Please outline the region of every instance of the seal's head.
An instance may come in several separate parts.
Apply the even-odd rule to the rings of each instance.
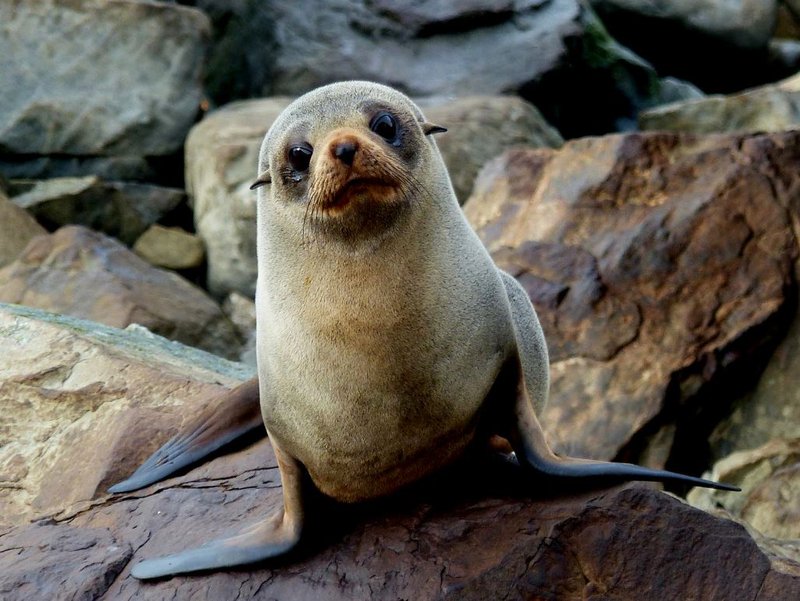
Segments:
[[[303,236],[333,238],[352,244],[367,239],[373,240],[391,229],[393,225],[419,198],[433,196],[424,193],[423,178],[416,176],[422,166],[433,162],[443,171],[444,167],[435,145],[428,136],[446,129],[426,122],[419,108],[404,95],[388,87],[368,82],[341,82],[319,88],[300,97],[287,107],[270,128],[261,147],[259,176],[252,188],[270,185],[267,194],[262,194],[259,201],[267,212],[279,212],[287,218],[301,222]]]

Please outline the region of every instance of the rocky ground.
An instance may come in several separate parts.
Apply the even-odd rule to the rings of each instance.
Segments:
[[[0,7],[0,304],[0,398],[0,599],[107,599],[222,598],[285,599],[644,599],[786,600],[800,598],[800,332],[798,281],[800,274],[800,80],[800,3],[795,0],[689,0],[662,4],[641,0],[489,0],[405,3],[394,0],[279,1],[7,0]],[[321,504],[315,540],[292,558],[268,565],[144,584],[129,577],[130,563],[237,529],[276,506],[281,494],[269,441],[255,441],[194,470],[134,494],[108,497],[105,488],[128,473],[219,390],[251,376],[255,255],[255,196],[249,189],[262,136],[290,98],[327,81],[357,78],[387,82],[416,97],[429,118],[450,128],[437,139],[465,213],[496,261],[522,283],[537,308],[551,349],[552,397],[542,420],[556,450],[585,457],[625,460],[723,479],[742,487],[742,494],[672,490],[686,501],[642,485],[593,492],[525,482],[514,469],[468,462],[393,499],[349,509]]]

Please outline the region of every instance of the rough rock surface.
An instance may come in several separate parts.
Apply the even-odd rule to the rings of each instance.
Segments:
[[[702,31],[712,36],[725,39],[736,46],[763,48],[771,38],[777,18],[778,6],[777,0],[740,0],[732,2],[715,0],[672,0],[665,2],[646,0],[590,0],[593,6],[605,11],[614,10],[631,12],[642,16],[663,20],[680,22],[690,29]]]
[[[742,488],[742,493],[734,495],[721,495],[711,490],[694,488],[688,495],[689,502],[696,507],[712,512],[719,508],[742,520],[765,536],[778,540],[800,542],[800,435],[793,439],[775,439],[756,449],[736,452],[717,462],[711,472],[712,476]],[[797,552],[792,555],[795,560],[800,561],[800,545]]]
[[[229,27],[224,54],[233,45],[247,47],[244,69],[254,72],[255,82],[271,88],[254,93],[296,94],[321,84],[344,79],[364,79],[389,83],[414,95],[427,96],[442,94],[501,93],[511,91],[555,68],[567,53],[567,40],[581,35],[581,8],[578,0],[471,0],[467,2],[405,2],[401,0],[309,0],[301,4],[276,0],[264,2],[241,2],[222,18],[242,23],[238,28]],[[229,69],[230,61],[215,64],[212,57],[212,78],[225,78],[213,70]],[[266,67],[270,77],[265,76],[263,62],[268,53],[275,57]],[[200,5],[221,4],[199,0]],[[219,44],[211,57],[220,53]],[[527,57],[525,61],[512,60],[522,56]]]
[[[45,180],[11,180],[12,188],[19,191],[12,198],[13,202],[26,210],[53,229],[70,224],[81,224],[115,237],[130,245],[151,225],[176,208],[186,197],[184,190],[130,182],[107,182],[96,176],[53,178]]]
[[[551,350],[552,397],[542,419],[556,447],[569,454],[607,459],[641,452],[645,438],[663,427],[674,453],[684,447],[701,468],[703,462],[692,438],[705,439],[703,412],[722,412],[731,396],[706,393],[725,376],[732,388],[759,363],[759,354],[784,315],[794,288],[793,260],[797,255],[797,242],[790,215],[798,216],[800,133],[790,132],[776,135],[691,137],[672,134],[637,134],[570,141],[560,151],[523,149],[509,151],[486,166],[464,211],[501,267],[518,277],[537,307]],[[674,436],[667,430],[677,424]]]
[[[178,227],[165,227],[157,224],[150,227],[136,242],[133,247],[134,252],[152,265],[177,270],[195,268],[202,264],[204,257],[204,248],[201,240],[196,236]]]
[[[208,262],[208,286],[211,293],[222,296],[233,289],[254,297],[257,271],[255,238],[256,194],[248,188],[257,176],[259,148],[268,128],[292,99],[286,98],[271,98],[263,100],[236,102],[210,114],[192,129],[186,143],[186,180],[187,190],[193,207],[196,231],[205,244]]]
[[[0,533],[3,524],[22,523],[30,518],[56,512],[103,494],[109,485],[127,475],[216,392],[250,376],[249,368],[159,337],[141,328],[118,329],[14,305],[0,305],[0,342],[4,351],[0,366]],[[104,536],[94,536],[92,545],[99,550],[106,549]],[[58,537],[47,542],[58,548]],[[64,552],[74,543],[64,540]],[[85,561],[79,552],[72,561]],[[6,598],[0,585],[0,597]]]
[[[522,486],[523,472],[472,467],[439,476],[436,483],[421,485],[380,503],[343,509],[318,500],[303,548],[291,557],[247,568],[142,583],[129,576],[130,566],[144,558],[181,549],[240,529],[273,511],[281,502],[275,459],[266,440],[233,456],[221,457],[187,474],[133,494],[96,501],[91,507],[77,508],[49,522],[16,527],[0,535],[0,591],[8,601],[41,597],[46,591],[81,592],[88,599],[233,598],[315,600],[481,600],[498,598],[580,600],[592,598],[638,601],[642,599],[704,599],[770,601],[792,599],[800,595],[800,565],[763,553],[741,525],[708,515],[659,492],[642,487],[577,493]],[[41,540],[55,541],[56,553],[41,553]],[[93,537],[97,542],[88,551],[67,553],[88,546]],[[107,554],[89,552],[111,546]]]
[[[30,240],[37,235],[45,234],[46,230],[26,211],[18,207],[0,190],[0,267],[4,266],[17,258],[25,248]]]
[[[558,147],[564,142],[559,133],[548,124],[533,105],[515,96],[469,96],[452,99],[434,98],[420,100],[420,105],[429,121],[448,128],[447,133],[437,134],[436,141],[448,169],[457,198],[462,205],[471,193],[474,181],[480,169],[488,161],[512,146],[523,145],[537,147]]]
[[[277,116],[289,102],[290,98],[271,98],[233,103],[209,115],[192,129],[186,145],[186,175],[187,187],[194,207],[196,228],[206,247],[208,258],[208,285],[213,294],[222,296],[233,290],[253,297],[257,270],[255,246],[256,194],[248,188],[257,175],[257,157],[264,134]],[[463,202],[470,193],[475,176],[482,165],[505,149],[520,144],[539,146],[559,146],[562,140],[558,132],[546,123],[534,106],[518,98],[501,96],[482,96],[454,99],[440,97],[421,100],[427,119],[450,128],[446,134],[437,135],[437,143],[447,165],[459,199]]]
[[[737,451],[743,451],[761,446],[773,439],[800,439],[800,312],[798,312],[786,332],[785,336],[770,357],[766,367],[754,388],[735,401],[733,411],[715,428],[710,440],[715,457],[719,459]]]
[[[34,238],[17,260],[0,270],[0,302],[16,303],[92,320],[116,327],[137,323],[161,335],[229,357],[236,357],[241,343],[234,327],[224,315],[219,307],[205,292],[174,273],[154,268],[118,242],[81,226],[66,226],[53,234]]]
[[[203,12],[169,3],[157,2],[84,0],[8,0],[0,5],[0,152],[32,155],[131,156],[166,155],[179,149],[198,112],[201,98],[201,70],[210,24]]]
[[[640,127],[645,130],[681,131],[694,133],[780,131],[797,127],[800,122],[800,75],[795,75],[783,81],[727,96],[721,95],[713,95],[704,98],[675,103],[646,110],[640,113],[639,120]]]

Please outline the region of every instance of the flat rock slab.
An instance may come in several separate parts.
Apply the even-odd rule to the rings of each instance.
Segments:
[[[304,546],[294,556],[251,567],[143,583],[130,576],[130,566],[144,558],[178,550],[236,531],[266,515],[282,501],[275,458],[266,439],[238,453],[219,458],[183,476],[133,494],[97,501],[94,505],[48,522],[17,527],[0,535],[0,591],[7,600],[53,597],[92,599],[217,599],[370,600],[601,599],[783,600],[800,598],[800,565],[766,556],[740,525],[698,511],[665,494],[643,487],[567,493],[519,484],[526,477],[522,470],[485,465],[462,466],[386,501],[346,509],[318,499]]]

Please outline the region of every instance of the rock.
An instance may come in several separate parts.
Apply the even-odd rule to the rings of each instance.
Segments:
[[[33,517],[59,512],[75,503],[102,496],[109,485],[128,475],[212,395],[220,390],[219,383],[229,387],[252,375],[248,368],[162,338],[140,328],[122,330],[20,306],[0,305],[0,337],[4,348],[0,374],[0,524],[23,523]],[[104,548],[104,537],[93,536],[95,550]],[[7,598],[0,584],[0,597]],[[74,561],[85,561],[79,553]]]
[[[82,177],[87,175],[96,176],[107,181],[132,181],[158,183],[169,186],[180,185],[172,175],[173,170],[169,161],[166,169],[160,157],[151,158],[143,157],[70,157],[60,156],[4,155],[0,154],[0,172],[12,179],[47,179],[65,177]]]
[[[778,83],[757,88],[729,96],[715,95],[700,99],[671,104],[646,110],[641,113],[639,119],[640,127],[645,130],[682,131],[696,133],[766,131],[780,131],[796,127],[800,121],[800,110],[797,105],[800,100],[800,74]]]
[[[775,438],[800,438],[800,351],[800,310],[794,314],[791,324],[781,331],[786,334],[770,357],[763,372],[753,388],[738,396],[731,412],[715,429],[710,438],[710,443],[716,459],[720,459],[738,451],[744,451],[765,445]]]
[[[658,72],[690,81],[707,93],[726,93],[771,82],[789,76],[791,71],[776,71],[770,66],[767,48],[776,26],[778,11],[778,0],[679,0],[675,1],[629,0],[589,0],[613,37],[653,65]]]
[[[177,270],[196,268],[202,265],[204,258],[204,249],[202,241],[196,236],[178,227],[166,227],[156,224],[151,226],[136,242],[133,247],[134,252],[154,266]]]
[[[50,235],[34,238],[15,262],[0,270],[0,302],[11,302],[92,320],[116,327],[137,323],[159,334],[228,357],[236,357],[241,343],[233,326],[222,313],[218,305],[200,289],[174,273],[154,268],[116,241],[80,226],[67,226]]]
[[[725,412],[731,399],[711,392],[724,378],[728,391],[755,374],[786,313],[795,284],[791,265],[797,256],[797,242],[787,210],[797,212],[794,190],[799,183],[800,133],[790,132],[776,135],[691,137],[672,134],[636,134],[569,141],[561,150],[523,149],[510,150],[485,166],[465,207],[466,215],[500,266],[514,274],[528,291],[540,315],[551,352],[552,396],[541,420],[559,451],[578,456],[635,459],[653,433],[676,425],[668,466],[690,472],[704,469],[703,443],[712,425],[710,416]]]
[[[772,36],[777,18],[778,4],[777,0],[742,0],[734,2],[711,0],[682,0],[667,2],[654,2],[650,0],[590,0],[592,5],[602,14],[613,11],[628,12],[655,20],[679,22],[688,29],[698,30],[711,36],[724,39],[735,45],[748,48],[763,48]]]
[[[319,85],[342,79],[363,79],[389,83],[415,96],[494,94],[513,91],[555,67],[565,57],[567,40],[581,35],[580,6],[578,0],[496,0],[453,3],[441,2],[406,3],[399,0],[338,0],[334,2],[310,0],[301,4],[280,1],[224,3],[217,1],[200,0],[195,3],[211,10],[220,25],[228,29],[225,39],[218,40],[212,53],[211,88],[226,95],[227,87],[214,84],[232,80],[231,64],[247,70],[238,78],[254,85],[241,93],[252,96],[282,94],[297,95]],[[508,58],[526,56],[525,62]]]
[[[12,198],[15,204],[27,210],[43,223],[54,229],[67,224],[80,224],[113,236],[130,245],[150,226],[186,200],[184,190],[130,182],[106,182],[95,176],[57,178],[35,181],[12,180],[12,186],[26,190]]]
[[[257,176],[258,152],[265,133],[276,117],[291,102],[290,98],[272,98],[261,100],[237,102],[211,113],[192,129],[186,143],[186,186],[194,212],[196,231],[205,244],[208,263],[208,288],[214,295],[222,296],[233,289],[249,296],[254,296],[257,271],[255,238],[256,194],[248,188]]]
[[[0,191],[0,268],[15,260],[33,237],[46,233],[45,229],[26,211],[18,207],[8,199],[4,192]]]
[[[619,121],[631,126],[639,109],[650,105],[649,97],[658,95],[659,82],[655,70],[612,40],[586,4],[580,0],[475,0],[468,2],[405,2],[397,0],[313,0],[298,4],[272,0],[229,3],[218,0],[194,0],[213,16],[217,36],[211,54],[208,80],[211,94],[220,104],[236,98],[282,94],[296,95],[334,80],[363,79],[387,83],[415,97],[487,95],[517,93],[532,101],[561,133],[568,136],[609,131]]]
[[[35,599],[39,598],[82,599],[100,599],[130,560],[134,551],[128,544],[121,544],[104,528],[85,529],[79,532],[69,531],[52,526],[42,525],[5,536],[1,539],[11,552],[0,577],[0,595],[4,599]],[[49,573],[55,579],[44,588],[41,581],[32,576],[31,568]],[[90,575],[74,569],[74,565],[95,566]]]
[[[180,148],[198,112],[202,94],[201,75],[210,24],[202,11],[163,2],[80,0],[45,0],[38,2],[11,1],[0,4],[0,75],[0,150],[5,154],[139,157],[172,154]]]
[[[737,452],[715,463],[711,475],[742,488],[742,493],[735,495],[719,495],[709,490],[693,489],[688,496],[688,501],[694,506],[712,512],[720,508],[745,522],[765,536],[774,539],[793,541],[800,540],[800,433],[793,439],[775,439],[756,449]],[[800,562],[800,547],[793,555],[793,559]]]
[[[232,291],[227,297],[222,306],[223,311],[237,328],[241,339],[245,341],[242,347],[239,357],[240,361],[255,368],[257,364],[256,343],[256,312],[254,300]]]
[[[186,174],[187,187],[194,206],[197,231],[205,243],[208,255],[208,285],[213,294],[220,296],[234,290],[248,296],[254,296],[256,273],[255,205],[256,195],[248,188],[257,175],[257,156],[264,134],[276,117],[290,101],[287,97],[234,103],[210,114],[193,129],[187,141]],[[449,128],[448,133],[437,136],[437,143],[447,164],[459,198],[464,200],[481,165],[507,148],[519,144],[557,146],[562,142],[559,134],[545,122],[534,106],[518,98],[505,96],[479,96],[452,99],[440,97],[422,100],[426,117]]]
[[[664,494],[641,487],[578,494],[538,493],[519,484],[521,472],[500,475],[487,468],[440,476],[439,483],[410,490],[387,501],[348,508],[325,505],[316,510],[319,517],[306,533],[307,548],[291,557],[254,566],[143,583],[130,577],[130,567],[141,559],[185,548],[241,529],[280,505],[275,459],[266,440],[232,457],[221,457],[187,475],[130,495],[96,501],[93,506],[59,516],[50,523],[15,527],[0,539],[0,589],[8,600],[39,598],[66,582],[84,590],[89,582],[106,582],[104,597],[122,600],[149,598],[232,598],[318,600],[470,600],[503,598],[575,600],[606,597],[621,601],[648,599],[752,599],[760,601],[790,599],[800,596],[800,565],[763,553],[742,526],[692,508]],[[93,535],[99,546],[114,544],[118,551],[102,561],[87,561],[84,554],[56,554],[61,563],[57,572],[41,568],[56,562],[51,553],[39,551],[36,541],[49,540],[85,547]],[[129,554],[128,548],[137,549],[132,560],[121,571],[115,559]],[[14,593],[25,582],[24,597]]]
[[[559,133],[548,124],[533,105],[517,97],[511,96],[470,96],[451,99],[439,98],[421,99],[420,105],[428,121],[448,127],[448,132],[437,135],[436,142],[447,166],[458,199],[462,204],[469,197],[475,178],[483,164],[509,148],[519,145],[538,147],[558,147],[564,142]]]

